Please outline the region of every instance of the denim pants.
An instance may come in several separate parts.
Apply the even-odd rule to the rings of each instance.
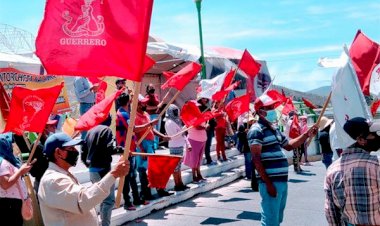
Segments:
[[[100,205],[100,209],[101,225],[104,226],[109,226],[111,221],[111,216],[113,207],[115,203],[115,193],[114,195],[115,189],[115,185],[112,185],[110,192],[110,193],[103,201]],[[90,172],[90,179],[92,183],[95,183],[101,180],[102,177],[105,176],[106,173],[100,172]]]
[[[94,104],[95,103],[80,103],[80,114],[81,116],[87,112]],[[85,139],[87,132],[88,131],[82,131],[81,134],[81,139]]]
[[[326,169],[332,164],[333,153],[322,153],[322,163],[325,165]]]
[[[268,194],[266,184],[260,181],[259,185],[259,189],[260,195],[262,199],[261,204],[261,226],[279,226],[283,219],[284,210],[286,205],[287,194],[288,188],[287,182],[273,182],[273,184],[276,189],[277,193],[277,197],[272,197]]]
[[[253,167],[252,156],[251,152],[246,152],[248,153],[242,153],[244,154],[245,164],[245,174],[248,179],[249,179],[253,178],[251,177],[254,176],[256,175],[252,175],[253,171],[252,169]]]
[[[155,150],[158,149],[159,145],[159,137],[155,135],[154,140],[154,148]],[[161,123],[161,119],[160,118],[157,125],[155,125],[155,129],[158,131],[160,131],[161,125],[160,127]],[[158,114],[154,114],[150,115],[150,120],[153,120],[158,118]]]

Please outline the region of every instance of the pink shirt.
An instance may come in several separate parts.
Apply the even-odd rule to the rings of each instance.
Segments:
[[[9,188],[5,190],[0,186],[0,197],[5,198],[10,198],[23,199],[27,198],[27,190],[24,182],[20,177],[17,182]],[[8,175],[9,176],[14,174],[18,169],[10,163],[7,160],[3,159],[0,166],[0,177]],[[19,184],[21,191],[23,197],[20,196],[20,193],[17,187],[17,183]]]
[[[141,125],[142,125],[146,124],[150,122],[150,118],[148,113],[145,112],[143,113],[136,112],[136,116],[135,123],[136,126]],[[149,140],[154,140],[154,136],[153,129],[152,126],[148,134],[144,139]],[[143,132],[136,133],[136,136],[139,140],[145,132],[146,131],[141,131]]]

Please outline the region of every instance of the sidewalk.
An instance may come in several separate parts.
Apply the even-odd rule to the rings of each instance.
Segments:
[[[236,181],[209,192],[204,193],[186,201],[156,212],[144,217],[125,224],[123,225],[175,226],[180,225],[184,226],[203,225],[221,225],[225,226],[236,225],[242,226],[247,225],[260,225],[260,197],[258,192],[253,192],[250,188],[250,181],[239,179]],[[324,199],[323,182],[325,174],[325,167],[320,161],[312,163],[312,166],[302,166],[306,173],[300,174],[295,174],[291,165],[289,168],[289,186],[287,204],[285,211],[284,221],[281,226],[320,226],[327,225],[323,210],[324,206]]]

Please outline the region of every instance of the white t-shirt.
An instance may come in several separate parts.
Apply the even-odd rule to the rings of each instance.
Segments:
[[[165,122],[165,129],[168,136],[172,136],[172,135],[176,134],[182,130],[182,128],[176,123],[172,120],[171,119],[167,119]],[[180,147],[184,147],[186,144],[186,139],[183,134],[181,134],[169,140],[168,144],[169,148]]]
[[[18,182],[13,185],[9,188],[5,190],[0,186],[0,197],[4,198],[8,198],[25,199],[27,196],[27,190],[24,181],[22,181],[21,176],[18,180]],[[0,176],[3,176],[7,175],[9,176],[16,172],[18,169],[10,163],[7,160],[3,159],[0,166]],[[20,196],[20,193],[17,187],[17,183],[19,184],[23,197]]]

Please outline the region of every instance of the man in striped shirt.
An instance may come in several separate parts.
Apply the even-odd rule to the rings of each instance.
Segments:
[[[356,141],[356,142],[344,150],[341,156],[338,160],[331,164],[327,171],[324,188],[326,194],[325,203],[325,214],[329,225],[345,225],[349,226],[354,225],[380,225],[380,170],[379,157],[375,155],[370,155],[370,152],[377,151],[380,147],[380,121],[370,122],[363,118],[357,117],[349,120],[344,124],[344,129],[349,136]]]
[[[288,164],[286,156],[282,151],[282,148],[290,151],[298,147],[305,142],[308,137],[317,133],[317,127],[314,125],[305,133],[294,139],[288,140],[273,123],[276,119],[274,109],[279,103],[265,94],[255,100],[255,110],[259,117],[259,120],[251,126],[247,136],[256,169],[258,173],[259,189],[260,195],[262,199],[261,206],[261,224],[264,226],[279,226],[283,219],[283,213],[285,208],[287,196]]]

